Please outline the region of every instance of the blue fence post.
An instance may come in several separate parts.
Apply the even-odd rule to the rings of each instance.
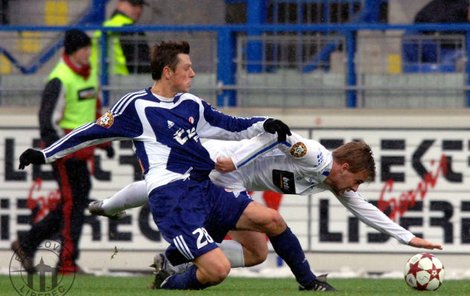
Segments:
[[[93,16],[93,20],[94,20],[96,24],[102,24],[104,21],[106,17],[106,5],[108,1],[109,0],[92,0],[90,7],[90,12]]]
[[[263,54],[262,43],[260,40],[248,40],[246,49],[247,61],[247,71],[250,73],[258,73],[262,72],[262,67],[261,63]],[[248,0],[247,15],[247,25],[254,25],[263,24],[265,20],[266,5],[265,0]],[[253,37],[261,36],[260,30],[253,30],[249,29],[248,34],[248,38]]]
[[[78,24],[87,24],[100,25],[104,22],[106,15],[106,5],[108,1],[109,0],[92,0],[89,6],[89,8],[85,15],[78,21]]]
[[[356,43],[356,31],[347,31],[346,34],[347,51],[346,52],[347,56],[346,75],[347,84],[346,97],[346,106],[349,108],[357,108],[357,92],[356,88],[357,80],[355,65],[355,61]]]
[[[330,4],[328,0],[323,0],[321,4],[322,4],[321,15],[321,22],[326,24],[330,23],[331,17],[330,19],[331,13],[330,8]]]
[[[100,66],[100,84],[102,91],[102,103],[103,107],[109,106],[109,90],[107,89],[109,85],[108,69],[108,65],[106,61],[108,52],[107,49],[107,36],[106,32],[102,32],[100,39],[100,45],[101,59],[99,60]],[[105,21],[106,15],[106,5],[109,0],[92,0],[90,5],[90,9],[87,16],[84,20],[85,23],[91,23],[95,24],[100,25]]]
[[[109,106],[109,90],[107,89],[109,85],[108,68],[107,58],[108,52],[107,47],[108,49],[107,42],[108,44],[107,32],[105,31],[101,31],[100,42],[100,51],[101,55],[100,62],[100,82],[102,90],[102,100],[103,106]]]
[[[470,31],[466,31],[466,38],[465,40],[466,44],[465,48],[466,48],[467,61],[466,66],[466,74],[467,79],[466,84],[466,89],[467,107],[469,107],[470,109]]]
[[[233,86],[235,83],[235,72],[236,72],[234,60],[236,55],[236,48],[235,33],[231,30],[227,28],[223,28],[218,31],[217,50],[218,48],[217,78],[218,84],[224,86],[228,85]],[[232,107],[236,105],[236,91],[234,90],[222,89],[217,96],[217,106],[221,107],[228,106]]]

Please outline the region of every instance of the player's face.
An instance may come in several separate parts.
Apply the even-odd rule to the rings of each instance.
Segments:
[[[360,184],[364,183],[368,177],[368,172],[365,170],[356,173],[352,173],[349,169],[349,165],[346,163],[341,165],[338,173],[332,181],[330,185],[336,194],[340,195],[347,191],[352,191],[356,192]]]
[[[142,15],[143,11],[143,6],[139,5],[135,5],[137,6],[132,6],[132,8],[129,12],[130,16],[134,21],[138,21]]]
[[[178,54],[179,61],[174,70],[175,71],[171,71],[171,78],[173,86],[175,93],[182,92],[189,92],[192,83],[192,79],[195,77],[195,73],[192,67],[192,64],[189,55],[185,54]]]

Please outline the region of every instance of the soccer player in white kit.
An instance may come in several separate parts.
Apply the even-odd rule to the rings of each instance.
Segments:
[[[365,200],[357,191],[361,183],[354,180],[349,180],[349,175],[344,174],[345,170],[355,170],[351,161],[345,162],[348,158],[360,157],[362,149],[370,149],[364,142],[351,142],[343,145],[331,152],[318,142],[314,140],[304,138],[294,133],[286,139],[290,146],[280,144],[274,149],[267,149],[276,141],[275,136],[265,133],[249,140],[235,141],[208,140],[203,144],[220,170],[227,171],[242,165],[239,169],[224,174],[214,169],[210,175],[211,180],[218,185],[234,191],[243,191],[270,190],[290,194],[306,195],[326,191],[331,191],[343,205],[361,221],[381,232],[390,235],[403,244],[407,244],[414,247],[430,249],[442,249],[442,246],[417,237],[410,232],[393,221],[376,207]],[[244,247],[237,247],[232,241],[224,247],[225,240],[221,245],[222,250],[228,254],[233,267],[250,266],[258,264],[265,260],[268,251],[264,233],[230,231],[230,235]],[[90,211],[95,214],[116,218],[123,216],[126,209],[143,205],[148,201],[144,182],[138,181],[127,186],[109,198],[102,201],[92,202],[89,207]],[[369,181],[374,176],[368,176]],[[156,259],[161,261],[157,254]]]

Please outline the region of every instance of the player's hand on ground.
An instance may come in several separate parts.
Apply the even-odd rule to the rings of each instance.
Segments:
[[[431,249],[437,249],[442,250],[443,248],[443,246],[441,244],[433,243],[424,239],[418,237],[414,237],[414,238],[410,240],[409,245],[415,247],[420,248]]]
[[[263,124],[263,129],[264,127],[265,131],[272,134],[277,133],[278,137],[278,142],[285,142],[287,137],[287,135],[292,135],[290,129],[285,123],[280,120],[272,118],[268,118]]]
[[[21,154],[19,159],[20,161],[19,165],[19,169],[23,170],[24,168],[30,164],[44,164],[45,162],[44,154],[40,151],[35,149],[29,148]]]
[[[227,173],[236,170],[236,168],[231,158],[229,157],[219,157],[216,159],[215,168],[216,170],[223,173]]]

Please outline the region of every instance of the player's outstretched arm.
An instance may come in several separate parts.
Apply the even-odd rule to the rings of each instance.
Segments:
[[[433,243],[424,239],[417,237],[415,237],[411,239],[408,244],[411,246],[419,248],[431,249],[437,249],[442,250],[443,248],[443,246],[441,244]]]

